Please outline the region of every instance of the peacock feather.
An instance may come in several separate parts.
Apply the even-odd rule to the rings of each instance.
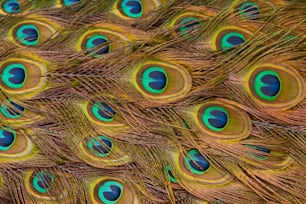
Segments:
[[[306,3],[302,0],[190,0],[0,0],[0,204],[137,204],[176,203],[180,204],[269,203],[306,203],[305,153],[306,117],[305,84],[306,68],[305,57]]]

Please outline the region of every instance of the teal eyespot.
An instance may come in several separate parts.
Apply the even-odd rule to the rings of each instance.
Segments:
[[[7,13],[8,14],[16,14],[21,12],[21,5],[19,1],[17,0],[7,0],[2,3],[2,7],[3,11]]]
[[[40,35],[38,27],[32,24],[24,24],[17,28],[15,36],[19,42],[23,45],[28,46],[34,46],[38,44],[40,39]]]
[[[27,74],[26,68],[23,64],[17,63],[12,63],[14,64],[9,64],[8,66],[4,68],[1,78],[3,83],[8,87],[14,89],[18,89],[23,87],[25,83],[26,79],[26,72]]]
[[[76,4],[82,3],[81,2],[81,0],[63,0],[62,3],[63,5],[67,7],[72,6]]]
[[[55,178],[55,174],[54,176],[53,174],[48,172],[41,171],[37,173],[33,176],[31,183],[32,181],[33,188],[39,193],[48,193],[49,190],[54,182]]]
[[[225,129],[229,121],[229,118],[228,113],[226,109],[220,106],[210,106],[205,109],[202,115],[202,120],[205,126],[209,129],[213,131],[219,132]]]
[[[252,2],[245,2],[241,4],[239,8],[239,12],[242,17],[245,18],[252,20],[258,20],[259,18],[260,13],[259,8],[260,7],[256,4]]]
[[[7,118],[12,119],[17,119],[21,117],[24,113],[25,109],[21,106],[10,100],[7,101],[11,104],[12,107],[7,106],[9,105],[3,104],[0,106],[0,110],[1,114]]]
[[[97,57],[101,56],[102,55],[106,54],[110,52],[110,47],[108,38],[106,36],[99,34],[95,34],[87,39],[85,46],[86,49],[90,51],[89,52],[92,56]]]
[[[117,4],[120,6],[118,8],[119,10],[122,14],[123,15],[127,17],[136,19],[142,17],[143,15],[143,5],[141,0],[122,0],[121,3]]]
[[[229,49],[235,46],[237,46],[244,43],[246,40],[244,35],[238,32],[227,32],[226,34],[221,37],[221,49],[224,51]]]
[[[271,101],[275,100],[278,96],[281,90],[281,80],[277,72],[270,70],[267,70],[259,72],[255,78],[254,84],[254,88],[256,95],[262,99]]]
[[[97,137],[92,137],[88,140],[87,144],[87,148],[88,146],[90,152],[95,155],[99,157],[103,157],[107,156],[111,153],[113,146],[112,140],[104,136],[99,136]]]
[[[168,77],[166,72],[163,68],[155,66],[151,67],[150,67],[145,70],[142,75],[142,85],[146,91],[147,91],[153,94],[160,94],[164,92],[166,90],[168,82]]]
[[[105,103],[96,103],[91,107],[91,111],[94,117],[103,122],[112,122],[114,119],[117,113],[108,105]]]
[[[167,165],[164,170],[169,181],[173,183],[177,183],[177,179],[173,176],[170,165]]]
[[[184,164],[187,169],[192,173],[197,175],[201,175],[208,171],[210,167],[210,163],[197,149],[193,149],[188,151],[186,157],[185,155],[185,160]]]
[[[14,144],[16,140],[16,131],[7,127],[2,127],[4,128],[0,128],[0,151],[6,151],[10,149]]]
[[[197,18],[193,17],[188,17],[183,19],[179,22],[179,26],[180,25],[179,29],[178,29],[182,36],[186,36],[189,32],[190,33],[195,30],[199,28],[200,22]]]
[[[264,147],[258,146],[247,144],[245,145],[249,147],[265,153],[268,154],[270,154],[271,150],[268,149]],[[253,157],[261,161],[263,161],[267,159],[267,156],[262,156],[258,154],[249,152],[248,154]]]
[[[114,204],[118,202],[121,198],[123,194],[124,188],[124,187],[120,182],[112,180],[107,180],[100,182],[95,188],[95,193],[97,190],[99,200],[103,203],[108,204]]]

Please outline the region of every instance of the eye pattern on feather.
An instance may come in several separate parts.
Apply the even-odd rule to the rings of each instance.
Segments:
[[[80,0],[60,0],[62,1],[62,5],[68,7],[78,4],[82,3],[82,1]]]
[[[130,20],[135,20],[140,19],[145,16],[157,9],[160,4],[159,0],[117,0],[115,4],[114,5],[114,13],[118,16],[123,19]]]
[[[206,134],[220,139],[237,140],[245,138],[249,136],[252,130],[252,124],[250,119],[248,115],[237,107],[225,103],[224,101],[231,102],[223,99],[215,99],[217,100],[208,101],[194,108],[194,114],[195,118],[194,119],[202,131]]]
[[[108,138],[104,136],[98,136],[97,138],[93,137],[92,137],[89,139],[85,139],[84,142],[87,141],[86,144],[87,145],[83,144],[83,146],[86,146],[90,153],[95,155],[98,157],[103,157],[107,156],[111,153],[113,146],[113,142]]]
[[[38,193],[44,194],[48,192],[48,191],[51,187],[55,179],[55,175],[52,174],[52,173],[41,171],[31,176],[30,181],[33,187],[33,190],[37,192]]]
[[[0,110],[3,116],[5,116],[7,118],[15,119],[19,118],[24,114],[25,110],[22,106],[16,103],[11,100],[8,100],[8,103],[10,103],[10,105],[3,104],[0,106]]]
[[[180,28],[179,26],[178,30],[181,34],[182,35],[184,36],[193,31],[198,29],[201,24],[200,23],[199,19],[198,19],[194,17],[186,17],[179,21]]]
[[[272,151],[264,147],[252,145],[247,144],[246,146],[247,146],[254,149],[262,152],[266,154],[270,154],[271,152]],[[255,153],[251,153],[251,152],[248,154],[255,158],[260,160],[263,161],[267,159],[267,156],[263,156]]]
[[[85,48],[89,50],[90,54],[94,56],[97,56],[109,53],[110,51],[110,46],[106,44],[110,41],[106,37],[102,35],[96,34],[97,35],[90,36],[87,40],[85,44]],[[103,44],[104,45],[106,45],[102,47],[104,48],[99,49],[96,51],[90,51],[100,46],[101,48]]]
[[[34,159],[35,151],[35,146],[32,141],[29,137],[25,135],[25,133],[19,130],[14,129],[10,127],[3,127],[1,128],[0,129],[0,157],[1,159],[0,164],[4,165],[7,164],[12,164],[27,160]]]
[[[112,122],[114,119],[117,113],[107,104],[105,103],[100,103],[96,102],[94,105],[90,106],[88,106],[88,112],[96,119],[103,122]]]
[[[0,129],[0,151],[6,151],[10,149],[14,144],[16,140],[16,131],[13,130],[7,127],[5,127]]]
[[[9,35],[9,37],[13,39],[13,41],[22,46],[35,46],[40,45],[50,39],[54,38],[56,35],[56,27],[55,29],[54,24],[47,20],[45,19],[40,21],[36,20],[25,20],[18,23],[11,28]]]
[[[185,157],[185,164],[184,162],[185,168],[186,168],[194,174],[203,174],[207,171],[209,170],[210,164],[208,160],[197,150],[195,149],[193,149],[188,151],[186,156]]]
[[[164,169],[165,174],[168,180],[173,183],[177,183],[177,179],[173,176],[170,165],[167,165]]]
[[[171,64],[160,61],[147,60],[149,61],[139,63],[132,76],[135,81],[136,89],[147,98],[150,100],[153,100],[159,103],[162,103],[166,101],[173,101],[178,99],[182,97],[187,94],[191,87],[191,78],[189,74],[185,68],[175,64]]]
[[[20,1],[16,0],[5,0],[1,2],[1,9],[4,13],[9,14],[17,14],[21,12],[21,10],[22,10]]]
[[[259,19],[260,11],[259,7],[256,3],[252,2],[245,2],[241,4],[240,3],[238,10],[239,8],[239,12],[242,17],[248,19],[253,20],[257,20]]]
[[[251,95],[253,99],[264,106],[269,107],[276,109],[280,108],[285,109],[292,106],[301,101],[304,96],[305,84],[300,74],[295,71],[296,70],[289,66],[280,66],[272,64],[261,64],[253,67],[248,74],[248,85],[247,89]]]
[[[8,93],[19,94],[25,94],[31,92],[30,96],[34,94],[33,92],[42,88],[43,88],[46,83],[45,75],[46,71],[45,66],[36,60],[21,58],[10,58],[0,63],[0,72],[1,78],[0,83],[0,87],[7,91]]]
[[[124,188],[122,184],[116,181],[106,180],[96,185],[96,187],[94,191],[97,192],[99,200],[103,202],[104,203],[115,203],[119,201],[122,195]]]
[[[92,181],[88,184],[88,191],[89,189],[91,195],[91,199],[93,203],[114,204],[122,204],[126,203],[137,204],[139,201],[134,191],[132,190],[130,185],[129,185],[124,181],[120,179],[112,177],[101,177],[103,178],[98,178]]]

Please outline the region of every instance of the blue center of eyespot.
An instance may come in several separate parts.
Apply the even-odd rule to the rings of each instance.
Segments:
[[[0,151],[5,151],[9,149],[10,149],[11,146],[15,143],[16,139],[16,131],[13,130],[9,128],[5,127],[6,128],[1,128],[0,131]]]
[[[63,5],[67,7],[80,3],[81,3],[81,0],[63,0]]]
[[[39,40],[39,31],[37,27],[35,25],[31,24],[24,24],[17,29],[17,33],[16,33],[18,41],[24,45],[29,46],[33,46],[38,44]]]
[[[89,141],[87,143],[88,149],[89,147],[90,152],[100,157],[103,157],[109,155],[110,151],[111,152],[113,145],[112,141],[108,138],[104,136],[98,136],[97,138],[93,137],[91,137]]]
[[[55,176],[52,174],[48,172],[46,172],[40,171],[42,172],[38,172],[33,179],[32,184],[35,190],[40,193],[47,193],[55,179]]]
[[[266,70],[259,73],[258,74],[255,78],[255,81],[254,86],[255,92],[259,97],[263,99],[272,101],[272,100],[276,99],[280,92],[281,88],[281,81],[279,76],[277,72],[270,70]]]
[[[145,70],[142,75],[142,84],[145,89],[151,93],[156,94],[160,94],[164,92],[167,86],[168,81],[167,74],[163,68],[155,66],[151,67],[150,67]]]
[[[185,167],[193,173],[198,175],[203,174],[209,169],[210,165],[209,161],[197,150],[195,149],[193,149],[188,151],[186,156],[185,159]]]
[[[116,114],[116,110],[115,112],[108,104],[104,103],[96,103],[92,106],[91,110],[94,116],[99,120],[105,122],[109,122],[113,121],[114,118]]]
[[[243,44],[246,40],[243,34],[242,34],[238,32],[227,32],[221,39],[221,49],[224,51],[238,45]]]
[[[241,4],[239,10],[242,17],[247,18],[251,20],[258,20],[260,14],[258,5],[252,2],[243,2],[245,3]]]
[[[26,77],[26,69],[24,65],[23,64],[15,63],[7,66],[4,70],[1,78],[4,84],[10,88],[17,89],[23,87]]]
[[[21,6],[19,1],[17,0],[8,0],[2,4],[3,9],[6,13],[11,14],[15,14],[20,12],[21,10]]]
[[[101,183],[98,189],[98,196],[100,200],[101,201],[106,204],[113,204],[117,203],[120,199],[123,193],[123,190],[124,188],[122,184],[116,181],[109,181],[111,180]]]
[[[90,54],[96,57],[102,55],[106,54],[110,52],[110,45],[105,45],[110,42],[108,41],[107,37],[104,36],[99,34],[95,34],[97,35],[94,35],[89,38],[88,39],[85,46],[86,48],[86,49],[90,50]]]
[[[202,115],[202,120],[205,126],[211,130],[219,132],[223,130],[226,126],[228,123],[228,112],[223,107],[219,106],[211,106],[206,108]]]
[[[10,107],[4,104],[3,103],[0,107],[0,111],[5,117],[13,119],[17,119],[17,118],[21,117],[25,110],[23,107],[10,100],[9,101],[13,107]]]
[[[140,18],[143,14],[142,9],[143,11],[142,5],[142,1],[140,0],[123,0],[121,3],[121,9],[124,15],[131,18]]]

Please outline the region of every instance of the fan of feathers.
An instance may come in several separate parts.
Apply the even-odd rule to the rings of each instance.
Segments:
[[[88,0],[0,0],[0,204],[144,204],[172,203],[185,204],[246,204],[306,203],[306,124],[305,78],[306,72],[306,2],[301,0]]]

